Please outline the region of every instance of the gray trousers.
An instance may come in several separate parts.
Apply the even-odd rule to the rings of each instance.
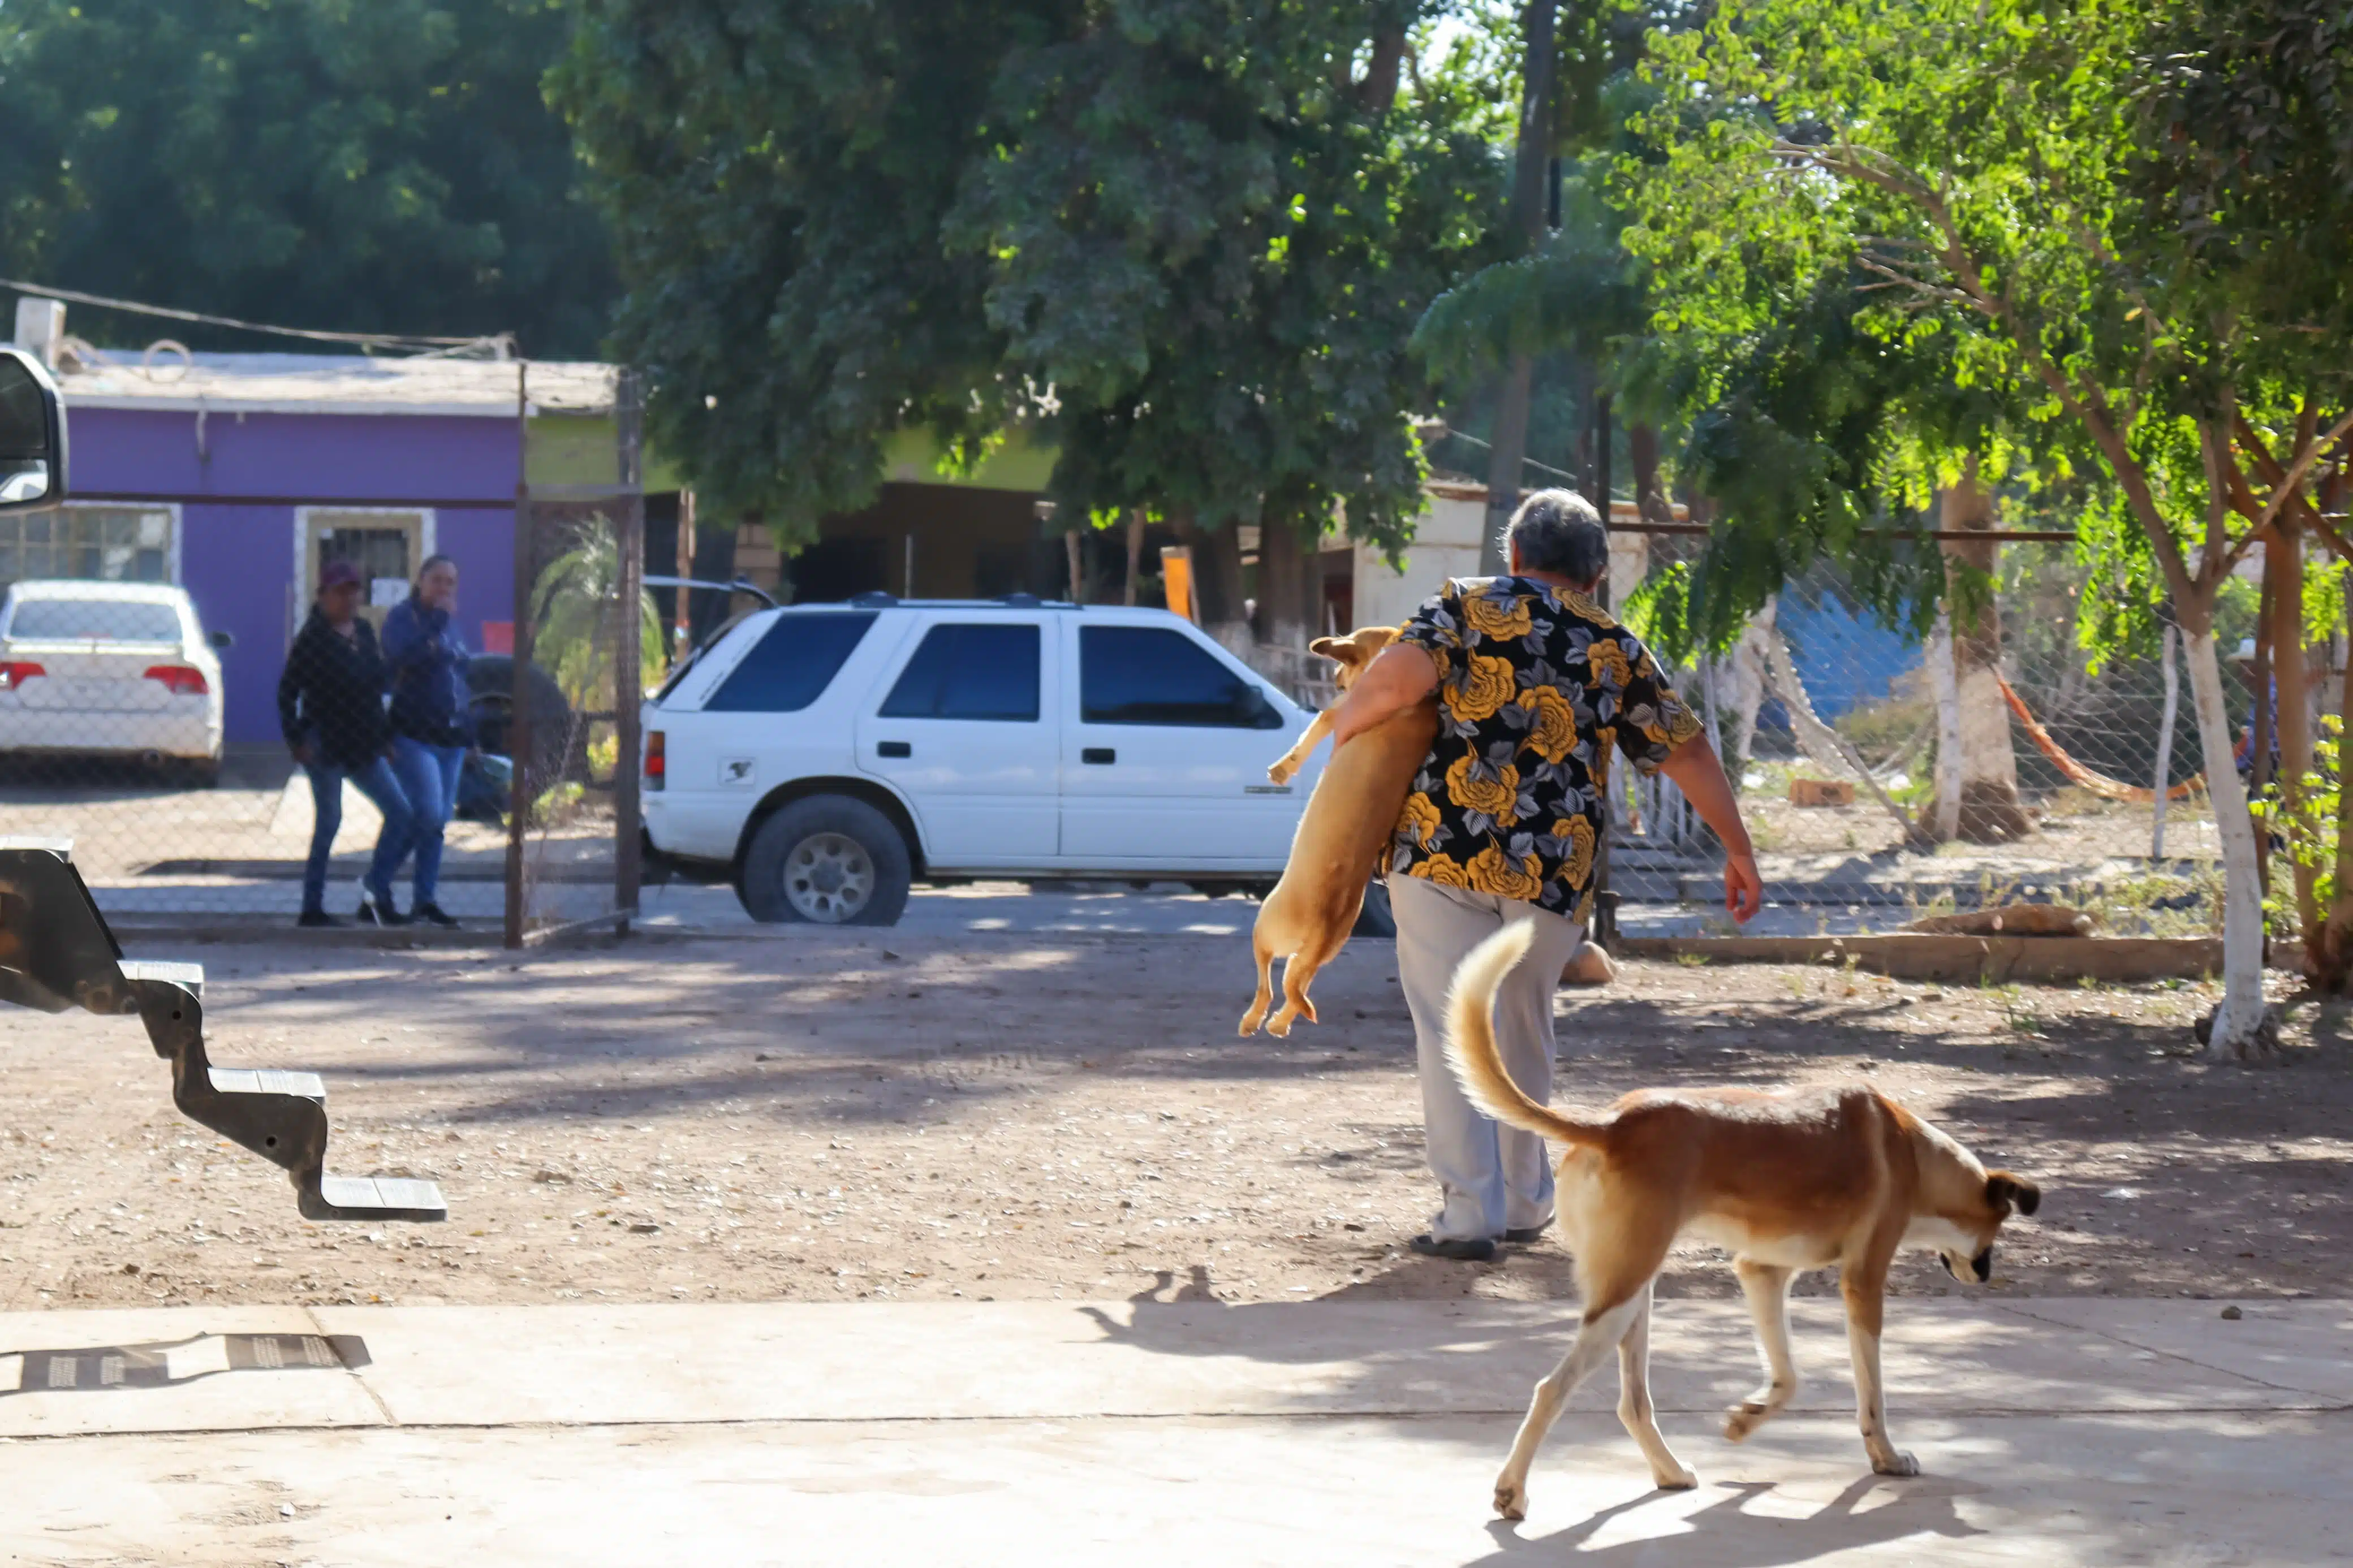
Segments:
[[[1440,1185],[1443,1205],[1430,1225],[1438,1239],[1499,1238],[1506,1230],[1540,1227],[1554,1215],[1554,1179],[1545,1142],[1535,1134],[1501,1125],[1472,1106],[1446,1062],[1444,1046],[1446,1000],[1457,966],[1476,944],[1511,921],[1533,921],[1538,936],[1526,956],[1505,976],[1494,1006],[1494,1028],[1504,1064],[1514,1081],[1534,1100],[1550,1099],[1556,1043],[1551,1004],[1562,972],[1582,936],[1581,925],[1525,901],[1442,886],[1398,874],[1388,881],[1396,928],[1399,978],[1415,1027],[1429,1166]]]

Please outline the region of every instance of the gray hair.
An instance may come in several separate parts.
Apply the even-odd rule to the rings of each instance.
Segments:
[[[1507,565],[1516,549],[1523,568],[1565,576],[1578,584],[1591,584],[1602,574],[1608,566],[1609,542],[1607,529],[1593,506],[1578,494],[1563,489],[1549,489],[1535,492],[1524,500],[1500,535],[1500,546]]]

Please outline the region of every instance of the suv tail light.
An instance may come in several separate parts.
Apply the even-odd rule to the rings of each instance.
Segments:
[[[174,695],[189,696],[201,696],[208,694],[208,684],[203,672],[195,668],[178,665],[160,665],[148,668],[144,672],[145,679],[162,681]]]
[[[666,733],[660,731],[653,731],[647,733],[643,773],[645,786],[649,791],[662,791],[666,784]]]
[[[19,687],[27,679],[46,675],[45,667],[36,662],[0,662],[0,691],[12,690]]]

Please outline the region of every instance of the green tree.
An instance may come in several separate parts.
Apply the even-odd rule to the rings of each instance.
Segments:
[[[463,6],[399,0],[9,0],[0,10],[0,273],[65,287],[220,314],[312,328],[445,335],[517,331],[525,351],[547,358],[594,353],[617,289],[601,223],[584,197],[566,127],[543,102],[539,80],[562,52],[569,23],[565,0],[482,0]],[[170,333],[206,346],[255,347],[252,338],[176,325]],[[101,316],[102,330],[123,337],[157,335],[153,320]]]
[[[2212,1049],[2232,1055],[2262,1048],[2261,915],[2253,831],[2237,784],[2212,626],[2219,589],[2348,426],[2323,410],[2344,408],[2353,357],[2337,322],[2286,320],[2242,263],[2193,244],[2147,194],[2147,120],[2133,93],[2172,13],[2157,0],[1726,0],[1704,30],[1660,41],[1656,79],[1672,87],[1644,127],[1667,153],[1628,241],[1655,265],[1679,314],[1738,321],[1752,307],[1744,276],[1754,266],[1801,274],[1852,264],[1886,286],[1866,322],[1887,341],[1949,364],[1956,384],[2014,389],[2059,449],[2089,447],[2115,489],[2116,552],[2145,563],[2142,583],[2161,583],[2183,629],[2226,868],[2225,994],[2210,1031]],[[2277,477],[2265,479],[2257,448],[2274,455]]]
[[[964,458],[1032,406],[1028,389],[997,380],[1005,343],[982,307],[989,258],[945,251],[941,228],[969,163],[990,154],[982,112],[1002,60],[1018,42],[1052,37],[1075,19],[1075,5],[1045,0],[583,0],[573,49],[551,79],[551,95],[574,124],[596,197],[609,219],[624,295],[613,339],[617,353],[649,374],[648,437],[692,476],[702,502],[720,514],[760,514],[786,543],[811,538],[819,517],[866,505],[880,489],[884,443],[901,427],[928,427]]]
[[[1495,155],[1477,127],[1485,107],[1458,79],[1439,77],[1401,91],[1401,70],[1417,5],[1111,0],[1066,37],[1009,55],[988,112],[993,155],[972,165],[951,235],[960,249],[991,258],[987,317],[1006,335],[1008,373],[1055,391],[1050,433],[1062,452],[1053,488],[1075,515],[1111,515],[1145,505],[1174,518],[1198,542],[1208,619],[1233,625],[1240,611],[1233,524],[1261,524],[1261,639],[1303,647],[1321,594],[1303,566],[1337,513],[1356,538],[1400,547],[1421,509],[1422,453],[1408,422],[1423,384],[1404,346],[1413,321],[1448,278],[1477,255],[1493,220]]]

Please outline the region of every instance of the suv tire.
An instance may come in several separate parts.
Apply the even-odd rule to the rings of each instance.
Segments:
[[[738,883],[739,899],[752,918],[761,922],[892,926],[903,913],[912,881],[912,863],[905,840],[888,816],[865,802],[843,795],[815,795],[787,804],[761,824],[746,849]]]

